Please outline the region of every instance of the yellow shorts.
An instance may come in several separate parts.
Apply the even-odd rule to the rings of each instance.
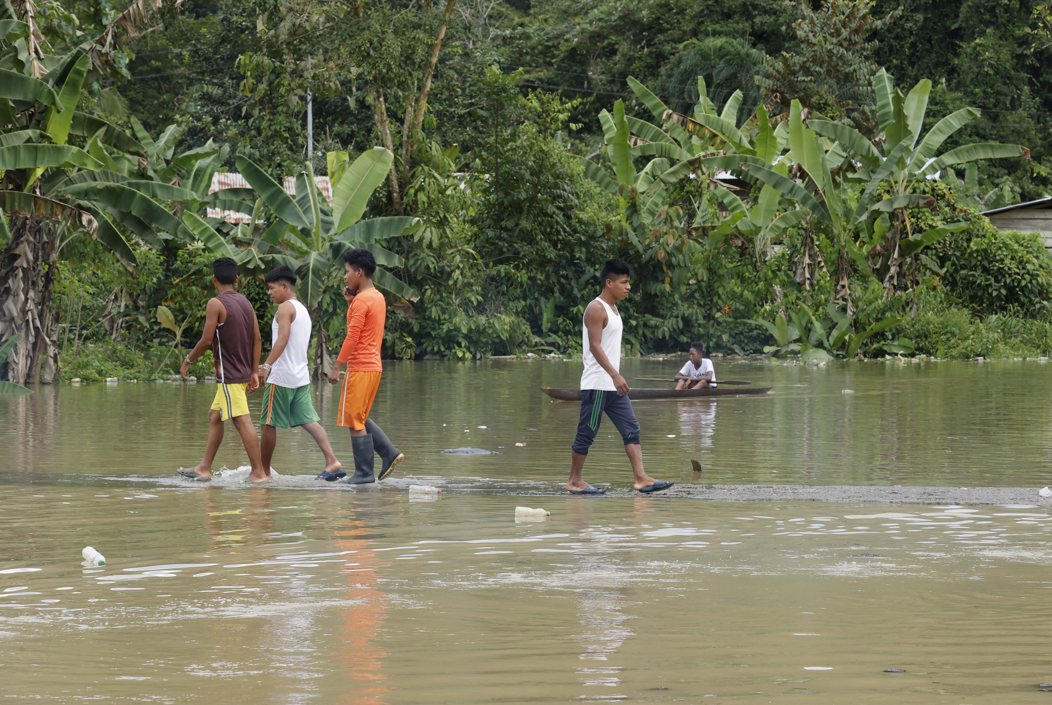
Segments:
[[[217,391],[210,409],[220,412],[222,421],[250,414],[246,391],[247,387],[246,383],[217,384]]]
[[[382,371],[351,371],[346,373],[342,389],[337,421],[338,426],[350,428],[354,430],[363,430],[375,399],[382,375]]]

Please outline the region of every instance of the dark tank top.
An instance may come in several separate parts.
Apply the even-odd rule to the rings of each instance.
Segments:
[[[217,327],[212,346],[218,380],[222,383],[249,383],[258,361],[252,361],[255,314],[251,304],[246,297],[236,291],[225,291],[217,297],[226,310],[226,318],[224,323]]]

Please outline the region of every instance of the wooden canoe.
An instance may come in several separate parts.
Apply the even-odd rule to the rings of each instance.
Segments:
[[[755,387],[747,388],[743,387],[729,388],[718,387],[714,389],[710,388],[682,390],[649,388],[634,388],[630,390],[629,397],[634,400],[659,399],[686,399],[765,394],[770,391],[771,387]],[[542,386],[541,390],[553,399],[564,401],[580,401],[580,389],[554,388]]]

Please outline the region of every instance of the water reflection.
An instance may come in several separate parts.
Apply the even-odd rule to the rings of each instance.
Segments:
[[[388,690],[383,665],[388,653],[378,644],[378,633],[385,618],[385,595],[379,587],[380,575],[384,567],[369,537],[371,533],[369,514],[351,515],[345,510],[339,514],[333,531],[337,547],[351,555],[352,559],[343,570],[345,585],[344,595],[348,603],[341,616],[338,641],[333,645],[334,657],[339,659],[344,677],[349,680],[353,687],[347,688],[340,702],[350,705],[384,705],[387,701]]]
[[[701,401],[699,402],[678,402],[678,412],[680,432],[683,436],[696,440],[688,445],[688,450],[712,448],[716,427],[716,416],[718,405],[717,401]]]

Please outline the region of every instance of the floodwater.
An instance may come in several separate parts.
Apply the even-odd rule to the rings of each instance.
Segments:
[[[128,384],[40,389],[31,397],[0,398],[0,702],[461,704],[602,701],[642,703],[961,704],[1046,703],[1051,696],[1038,685],[1052,680],[1052,515],[1036,490],[1052,482],[1049,367],[1038,363],[863,363],[812,367],[718,361],[718,376],[773,386],[768,396],[636,403],[649,473],[679,484],[895,485],[1032,487],[1034,502],[992,506],[703,501],[686,496],[631,496],[629,469],[613,426],[604,422],[584,476],[616,491],[595,499],[561,495],[578,405],[549,402],[538,386],[574,386],[578,364],[542,360],[388,364],[376,417],[409,458],[390,481],[363,490],[314,482],[321,458],[306,433],[280,431],[273,487],[247,487],[236,470],[207,486],[176,479],[172,472],[199,459],[212,389],[209,385]],[[350,441],[333,426],[333,389],[325,388],[317,402],[338,454],[350,466]],[[671,374],[681,361],[628,360],[628,377]],[[237,434],[229,429],[216,466],[245,463]],[[79,552],[89,543],[107,556],[106,567],[84,567]],[[547,521],[515,522],[515,506],[545,507]],[[420,501],[406,491],[412,483],[444,488],[438,500]],[[442,453],[460,446],[496,451],[482,456]]]

